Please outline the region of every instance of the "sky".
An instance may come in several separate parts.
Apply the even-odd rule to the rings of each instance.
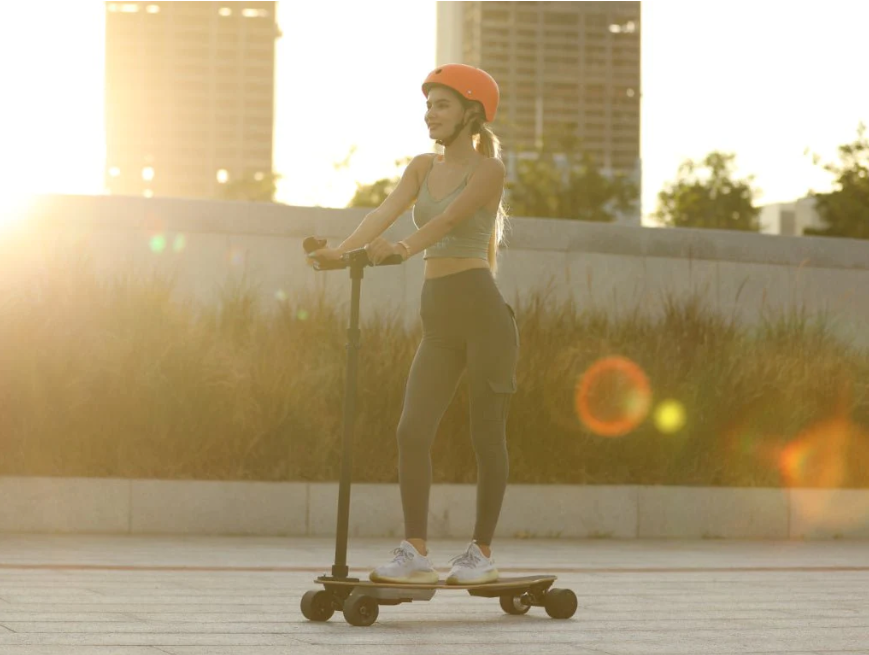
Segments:
[[[642,212],[646,223],[657,204],[657,193],[675,177],[680,163],[687,158],[702,159],[710,150],[735,153],[738,178],[754,175],[758,204],[793,201],[811,190],[829,190],[832,177],[813,163],[806,150],[818,153],[827,161],[837,158],[837,146],[854,140],[860,120],[869,124],[869,86],[859,80],[864,77],[865,28],[869,23],[869,2],[836,1],[780,4],[771,0],[711,2],[653,0],[642,2],[642,45],[641,154],[643,170]],[[278,2],[278,21],[284,36],[277,42],[274,170],[283,176],[276,200],[295,205],[345,206],[359,183],[399,174],[396,159],[433,150],[423,123],[424,101],[419,84],[435,63],[436,12],[433,0],[343,3],[321,2]],[[103,194],[104,148],[103,74],[104,68],[104,2],[93,0],[53,3],[50,12],[36,13],[31,3],[9,3],[0,26],[0,75],[6,91],[0,104],[1,181],[0,209],[24,193]]]

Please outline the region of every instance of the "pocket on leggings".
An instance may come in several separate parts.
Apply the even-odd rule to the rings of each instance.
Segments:
[[[512,394],[517,392],[518,388],[515,373],[510,380],[495,380],[489,379],[488,382],[491,389],[494,393]]]
[[[505,303],[509,312],[510,320],[511,332],[513,340],[513,349],[504,352],[505,358],[500,361],[503,367],[503,373],[499,375],[494,375],[488,378],[488,382],[491,389],[494,393],[511,394],[516,393],[518,388],[516,373],[516,360],[518,359],[519,343],[519,333],[518,326],[513,308],[509,304]]]

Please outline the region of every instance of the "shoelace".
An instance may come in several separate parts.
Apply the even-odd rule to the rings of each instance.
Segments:
[[[397,563],[404,563],[405,561],[413,558],[414,554],[408,550],[401,547],[398,547],[392,551],[395,557],[393,561]]]
[[[451,559],[449,563],[461,566],[474,566],[482,560],[470,548],[464,553]]]

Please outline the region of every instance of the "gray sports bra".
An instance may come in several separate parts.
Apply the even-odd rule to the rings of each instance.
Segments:
[[[425,250],[424,259],[443,257],[474,258],[487,259],[489,244],[496,219],[496,213],[483,207],[472,216],[457,225],[439,241]],[[417,200],[412,211],[414,225],[418,228],[422,227],[436,216],[443,212],[465,187],[472,171],[465,175],[461,183],[449,194],[442,199],[436,200],[432,197],[428,188],[428,179],[437,157],[433,155],[431,165],[421,185]]]

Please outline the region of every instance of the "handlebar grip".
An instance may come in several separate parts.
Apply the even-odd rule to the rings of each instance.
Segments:
[[[322,248],[327,245],[327,240],[312,236],[306,238],[303,243],[303,247],[306,253],[310,253],[314,251]]]
[[[318,261],[314,263],[314,267],[316,271],[333,270],[340,270],[345,269],[349,266],[346,261],[342,259],[337,261],[323,263]]]
[[[393,265],[398,265],[404,263],[404,259],[399,255],[391,255],[382,261],[376,266]]]
[[[347,268],[354,265],[363,267],[370,266],[375,266],[370,260],[367,252],[364,247],[346,252],[338,261],[324,262],[315,261],[314,266],[315,270],[319,271],[326,270],[338,270]],[[306,238],[303,242],[303,247],[308,254],[326,246],[327,240],[311,236]],[[376,266],[397,265],[404,263],[404,259],[399,255],[391,255],[376,265]]]
[[[363,247],[345,253],[342,258],[346,266],[354,264],[365,266],[378,267],[388,265],[396,265],[404,263],[404,259],[399,255],[391,255],[382,260],[379,264],[374,264],[370,259],[367,250]]]

